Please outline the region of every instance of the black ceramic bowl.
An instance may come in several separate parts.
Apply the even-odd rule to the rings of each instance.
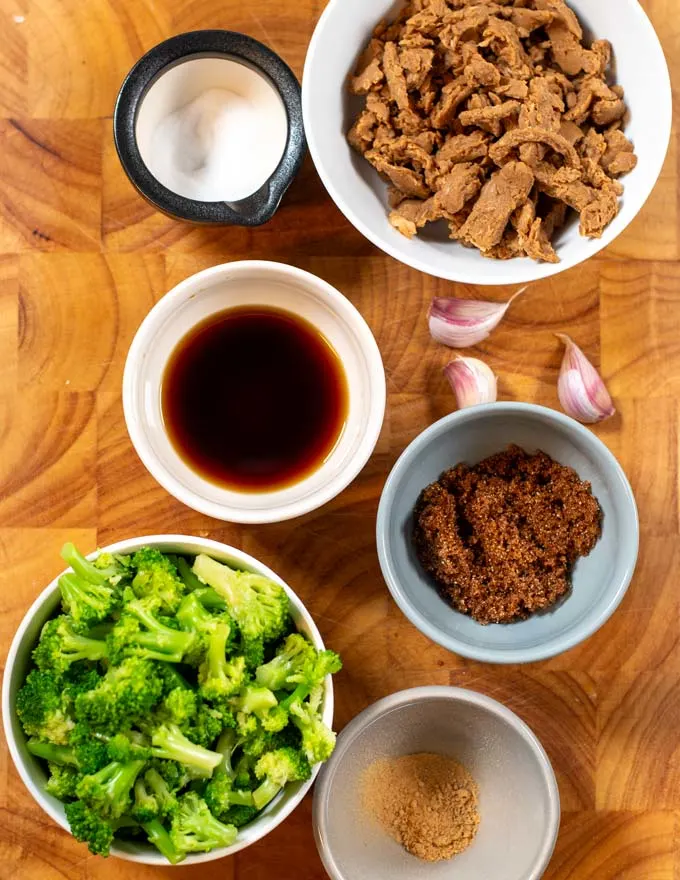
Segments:
[[[118,95],[113,118],[115,145],[124,170],[135,187],[154,207],[171,216],[194,223],[225,225],[258,226],[271,219],[302,163],[306,146],[303,126],[299,83],[286,63],[266,46],[247,35],[223,30],[201,30],[175,36],[154,47],[137,62],[127,76]],[[156,179],[143,160],[137,141],[136,126],[140,107],[149,90],[160,77],[179,64],[198,58],[226,58],[241,64],[264,76],[279,94],[287,116],[287,137],[283,154],[274,172],[255,193],[237,201],[200,201],[173,192]]]

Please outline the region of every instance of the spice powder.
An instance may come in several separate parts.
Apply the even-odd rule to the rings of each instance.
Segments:
[[[390,835],[408,851],[419,858],[431,862],[449,859],[465,850],[474,840],[480,820],[478,810],[478,788],[468,771],[454,759],[441,755],[426,753],[419,753],[387,759],[380,759],[369,766],[362,777],[363,803],[368,813],[377,820]]]

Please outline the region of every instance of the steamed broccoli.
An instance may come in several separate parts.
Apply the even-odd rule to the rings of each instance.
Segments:
[[[33,669],[28,675],[16,698],[16,710],[27,736],[34,736],[55,744],[67,744],[69,735],[76,723],[69,714],[69,698],[64,692],[64,683],[62,677],[51,671]]]
[[[69,823],[72,835],[79,841],[87,844],[91,854],[107,856],[114,836],[114,829],[112,824],[98,815],[83,802],[79,800],[71,803],[66,803],[64,807],[66,816]]]
[[[339,658],[331,652],[317,652],[305,637],[292,631],[285,589],[264,577],[231,569],[205,557],[197,557],[193,571],[189,560],[145,547],[130,557],[104,553],[89,561],[68,543],[62,553],[73,570],[60,578],[64,611],[45,625],[33,653],[34,665],[16,696],[16,710],[28,738],[27,750],[47,766],[46,792],[63,801],[75,837],[87,843],[93,853],[107,855],[116,835],[138,839],[143,834],[173,865],[190,853],[233,844],[238,828],[250,822],[287,782],[309,778],[309,763],[332,748],[332,735],[320,718],[326,674],[339,668]]]
[[[190,791],[180,797],[177,811],[172,821],[170,835],[172,841],[179,854],[208,851],[220,847],[230,846],[236,840],[237,830],[234,826],[222,824],[218,819],[213,816],[204,800],[195,792]]]
[[[116,819],[123,815],[129,809],[131,798],[131,792],[137,777],[144,766],[144,760],[133,760],[126,763],[112,762],[94,774],[84,776],[79,782],[76,789],[78,797],[101,816],[106,819]]]
[[[164,724],[155,729],[151,734],[152,752],[154,756],[196,768],[210,775],[214,769],[222,761],[222,756],[192,742],[185,736],[177,725],[171,724]]]
[[[75,715],[78,720],[87,722],[95,729],[112,735],[127,728],[146,716],[159,699],[163,688],[163,683],[151,662],[140,658],[133,657],[124,659],[121,664],[110,668],[94,690],[78,694],[75,703]]]
[[[160,607],[164,613],[173,614],[177,611],[185,591],[185,585],[179,577],[176,567],[169,558],[157,549],[146,547],[136,552],[132,558],[132,563],[137,572],[132,581],[132,588],[137,596],[141,598],[146,597],[157,599]]]
[[[199,684],[199,689],[203,697],[213,701],[220,702],[238,692],[246,678],[245,662],[243,657],[237,657],[230,661],[226,660],[226,647],[230,632],[229,624],[220,621],[214,628],[208,638],[207,651],[205,659],[199,668],[198,676]]]
[[[280,637],[287,625],[289,612],[288,599],[284,588],[266,577],[248,572],[236,571],[201,553],[194,561],[193,572],[225,599],[229,611],[236,622],[244,638],[251,639],[273,640]]]
[[[304,755],[292,748],[284,748],[264,754],[257,762],[255,766],[255,774],[257,778],[264,780],[253,793],[254,806],[259,810],[263,809],[278,793],[288,782],[303,781],[309,778],[311,774],[310,766]]]
[[[142,826],[149,840],[172,865],[176,864],[183,860],[185,854],[180,854],[177,850],[171,838],[169,833],[157,817],[148,822],[144,822]]]
[[[81,778],[81,774],[75,767],[59,763],[48,762],[48,768],[50,775],[45,785],[45,791],[60,800],[65,801],[76,798],[76,788]]]
[[[248,685],[242,689],[237,698],[231,700],[232,704],[237,711],[246,715],[254,715],[267,732],[274,733],[283,729],[288,722],[289,716],[286,708],[279,704],[274,693],[267,688],[252,685]],[[251,728],[253,733],[256,731]]]
[[[58,672],[65,672],[72,663],[83,660],[90,661],[99,661],[107,657],[108,652],[106,642],[90,638],[75,631],[69,617],[62,615],[47,622],[43,627],[38,645],[33,652],[33,659],[37,667],[41,669],[52,669]]]
[[[193,634],[182,632],[166,624],[159,619],[161,604],[159,599],[155,598],[140,599],[127,597],[121,618],[112,630],[107,639],[112,660],[116,662],[122,657],[132,655],[154,660],[176,663],[181,662],[185,653],[190,650],[194,639]]]
[[[314,661],[317,653],[312,644],[302,635],[297,632],[288,636],[283,645],[269,663],[260,666],[256,672],[256,680],[259,685],[266,687],[273,691],[284,689],[295,689],[298,682],[290,678],[299,674],[309,663]]]

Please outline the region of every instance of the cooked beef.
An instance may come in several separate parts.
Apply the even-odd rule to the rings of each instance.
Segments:
[[[409,238],[428,223],[446,219],[453,239],[477,248],[486,256],[502,259],[523,256],[552,263],[559,260],[551,241],[570,209],[580,214],[580,234],[598,238],[617,213],[622,187],[616,178],[634,169],[637,161],[632,145],[622,132],[627,112],[622,87],[607,82],[612,58],[611,43],[600,38],[587,45],[578,18],[563,0],[409,0],[394,21],[378,25],[348,84],[354,94],[365,96],[366,105],[347,134],[348,140],[389,182],[390,225]]]

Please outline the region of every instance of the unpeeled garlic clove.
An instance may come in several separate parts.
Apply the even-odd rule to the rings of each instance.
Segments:
[[[466,357],[457,357],[444,367],[444,373],[449,382],[456,397],[459,409],[485,403],[495,402],[497,398],[497,381],[495,375],[489,366],[479,359]]]
[[[558,382],[558,396],[565,413],[584,423],[596,423],[614,415],[615,411],[611,398],[601,377],[579,347],[566,334],[555,334],[566,345]]]
[[[506,303],[501,303],[446,297],[435,297],[431,304],[428,315],[430,333],[433,339],[450,347],[461,348],[472,346],[485,339],[500,322],[510,305],[527,287],[519,289]]]

